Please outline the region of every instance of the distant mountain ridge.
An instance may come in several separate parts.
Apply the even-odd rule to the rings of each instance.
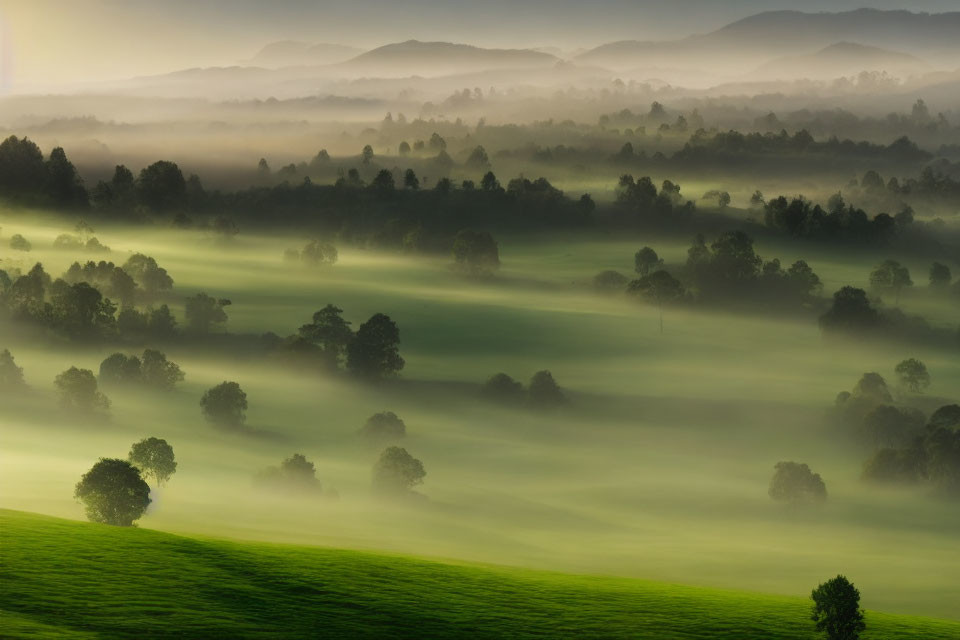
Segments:
[[[916,57],[902,52],[848,42],[838,42],[809,55],[789,56],[775,59],[762,65],[749,75],[751,79],[772,80],[796,78],[829,80],[842,76],[851,76],[863,71],[876,71],[885,72],[894,77],[903,78],[919,75],[931,71],[930,65]]]
[[[708,56],[715,61],[743,61],[751,56],[761,55],[770,58],[811,53],[840,42],[849,42],[867,46],[896,49],[944,66],[960,66],[960,11],[934,14],[909,12],[905,10],[887,11],[871,9],[860,9],[838,13],[807,13],[799,11],[774,11],[760,13],[729,24],[712,32],[671,41],[620,41],[599,46],[578,56],[576,61],[618,68],[626,68],[650,63],[653,58],[659,65],[674,59]]]
[[[349,59],[363,52],[363,50],[355,47],[337,44],[321,43],[314,44],[297,41],[286,40],[267,44],[249,60],[244,63],[254,66],[277,68],[287,66],[325,65],[339,63]]]
[[[378,72],[385,70],[406,75],[424,75],[454,72],[471,72],[492,69],[549,67],[561,60],[554,55],[530,49],[488,49],[470,45],[445,42],[423,42],[416,40],[409,40],[404,42],[388,44],[363,53],[345,62],[341,66],[348,68]]]

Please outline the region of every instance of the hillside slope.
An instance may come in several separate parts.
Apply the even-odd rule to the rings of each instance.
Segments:
[[[135,637],[212,637],[235,638],[318,637],[396,637],[545,638],[574,637],[811,639],[807,600],[628,580],[443,563],[411,558],[318,548],[244,543],[184,537],[142,529],[122,529],[0,509],[0,636],[28,638]],[[960,623],[869,612],[867,638],[921,638],[932,640],[960,637]]]

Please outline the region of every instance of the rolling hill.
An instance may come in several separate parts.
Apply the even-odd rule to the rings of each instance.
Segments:
[[[356,638],[541,638],[582,637],[674,639],[809,639],[812,635],[806,598],[754,594],[615,578],[570,575],[321,548],[239,542],[179,536],[140,528],[117,528],[0,509],[0,617],[3,638],[182,637],[257,638],[343,637]],[[945,640],[960,637],[960,623],[868,612],[865,638]]]
[[[295,41],[280,41],[267,44],[250,59],[245,64],[262,67],[273,68],[288,66],[301,66],[334,64],[342,62],[362,53],[362,50],[355,47],[335,44],[321,43],[313,44]]]

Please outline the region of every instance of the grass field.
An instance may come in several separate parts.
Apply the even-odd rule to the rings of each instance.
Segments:
[[[804,597],[786,597],[691,587],[619,578],[583,576],[431,561],[414,558],[319,548],[237,542],[180,536],[143,529],[122,529],[2,509],[0,519],[3,588],[0,592],[0,636],[21,638],[170,637],[266,638],[273,637],[543,638],[576,637],[683,639],[805,639],[814,637]],[[960,623],[870,612],[864,639],[955,639],[960,637]]]
[[[329,269],[304,269],[282,261],[284,247],[303,245],[304,238],[239,236],[227,247],[198,232],[97,228],[97,236],[114,251],[104,257],[122,264],[130,251],[145,251],[171,272],[176,283],[171,308],[182,318],[182,296],[201,291],[230,298],[228,331],[258,334],[269,330],[287,336],[328,301],[340,305],[355,326],[377,311],[388,313],[400,327],[405,368],[399,381],[374,387],[300,371],[278,362],[187,344],[161,346],[186,372],[186,380],[171,394],[106,389],[113,404],[108,422],[88,422],[58,410],[53,378],[71,365],[93,369],[117,347],[19,339],[0,325],[0,346],[12,349],[31,391],[5,400],[0,416],[0,507],[82,519],[72,486],[99,456],[125,456],[132,442],[153,435],[172,443],[180,466],[139,524],[150,529],[251,540],[374,550],[579,573],[596,573],[773,594],[803,594],[819,581],[842,571],[862,589],[866,608],[915,615],[960,619],[957,545],[960,511],[920,490],[880,490],[864,485],[859,476],[866,453],[849,445],[825,416],[837,392],[850,389],[865,370],[891,377],[894,364],[907,356],[923,359],[934,378],[925,396],[908,399],[927,412],[960,398],[960,358],[944,349],[886,344],[825,345],[813,319],[669,309],[660,335],[655,308],[591,291],[591,276],[608,267],[629,273],[636,248],[650,243],[674,265],[685,256],[686,244],[649,237],[501,238],[501,273],[490,282],[467,282],[448,269],[449,259],[385,254],[342,247],[340,262]],[[420,491],[429,498],[415,508],[383,504],[370,496],[370,468],[378,452],[364,446],[355,433],[369,415],[394,410],[408,423],[404,445],[428,470]],[[554,414],[508,409],[478,401],[479,384],[498,370],[525,381],[539,368],[550,369],[573,402]],[[251,490],[252,475],[296,452],[315,462],[320,482],[339,493],[338,501],[285,500]],[[824,477],[830,497],[824,508],[795,513],[771,502],[766,493],[773,466],[779,459],[805,462]],[[764,257],[807,258],[831,291],[841,284],[862,284],[881,254],[815,251],[810,245],[759,246]],[[53,238],[71,227],[61,220],[12,215],[0,218],[4,237],[20,231],[35,243],[31,253],[12,257],[27,269],[38,259],[56,277],[74,260],[101,256],[52,249]],[[249,395],[248,432],[223,432],[205,423],[197,406],[204,390],[226,379],[237,380]],[[902,298],[908,312],[919,306],[936,323],[955,322],[958,305],[935,300],[919,287]]]

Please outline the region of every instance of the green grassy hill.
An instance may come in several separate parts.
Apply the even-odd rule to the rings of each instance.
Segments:
[[[603,577],[591,577],[436,562],[413,558],[319,548],[246,543],[185,537],[142,529],[117,528],[0,509],[0,637],[48,638],[103,637],[275,638],[279,637],[542,638],[573,637],[792,639],[813,638],[806,599],[753,594]],[[868,612],[868,638],[923,638],[927,640],[960,638],[960,623]]]

